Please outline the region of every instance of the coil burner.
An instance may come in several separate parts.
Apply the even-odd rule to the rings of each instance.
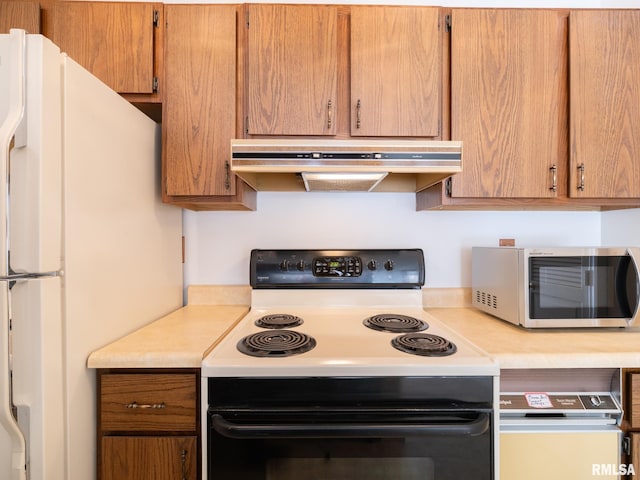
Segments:
[[[252,334],[241,339],[237,345],[237,349],[244,354],[257,357],[286,357],[303,353],[315,348],[316,342],[314,338],[300,332],[289,330],[272,330]]]
[[[444,338],[436,335],[421,333],[408,333],[394,338],[391,342],[392,346],[401,351],[415,355],[428,356],[447,356],[453,354],[457,351],[456,345]]]
[[[374,330],[397,333],[419,332],[428,328],[428,324],[424,321],[410,316],[394,314],[379,314],[366,318],[363,322],[364,325]]]
[[[269,329],[280,329],[296,327],[303,323],[303,319],[297,316],[289,314],[270,314],[261,317],[254,322],[256,326]]]

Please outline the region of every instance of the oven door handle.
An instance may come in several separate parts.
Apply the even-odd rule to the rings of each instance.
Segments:
[[[421,423],[346,423],[254,424],[238,424],[229,421],[219,414],[212,414],[211,419],[211,425],[216,432],[228,438],[246,439],[257,438],[346,438],[381,438],[434,435],[475,436],[484,434],[490,429],[490,413],[480,412],[475,418],[462,420],[458,417],[452,416],[451,422]]]

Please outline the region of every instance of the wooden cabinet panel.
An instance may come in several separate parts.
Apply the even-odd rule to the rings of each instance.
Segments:
[[[235,137],[236,117],[236,6],[180,5],[166,5],[165,10],[166,25],[165,42],[165,87],[163,124],[167,195],[231,195],[235,193],[235,182],[231,180],[228,164],[230,156],[230,140]]]
[[[570,193],[571,197],[596,198],[636,198],[640,196],[640,10],[577,10],[570,13],[569,21],[570,35],[570,145]]]
[[[100,415],[102,431],[192,431],[196,429],[197,406],[196,391],[196,376],[192,374],[110,374],[101,376],[101,390]]]
[[[628,410],[628,420],[631,428],[636,429],[640,429],[640,373],[629,373],[629,391],[626,393],[629,397],[627,405]]]
[[[451,138],[464,141],[463,173],[453,176],[451,196],[456,197],[477,197],[510,198],[525,197],[542,198],[555,197],[564,187],[568,154],[567,135],[567,16],[560,11],[515,9],[454,9],[452,13],[451,42]],[[556,190],[552,189],[555,165]]]
[[[188,436],[186,437],[103,437],[102,442],[102,480],[194,480],[198,478],[197,463],[197,436]]]
[[[156,74],[154,66],[154,11],[161,7],[150,3],[68,2],[55,2],[54,14],[53,41],[66,53],[116,91],[120,93],[136,93],[149,94],[154,93],[154,78]]]
[[[637,480],[640,476],[640,470],[637,470],[640,463],[640,433],[632,433],[630,437],[631,437],[631,457],[628,463],[634,466],[635,474],[631,475],[632,480]]]
[[[248,6],[248,39],[247,50],[248,72],[248,135],[334,135],[336,130],[337,100],[337,31],[338,9],[334,6],[310,5],[297,5],[256,4]]]
[[[0,4],[0,33],[8,33],[10,29],[15,28],[23,29],[30,33],[41,33],[41,22],[40,7],[37,2],[17,1],[2,1]]]
[[[163,107],[163,198],[166,202],[195,210],[255,210],[257,193],[230,172],[230,140],[236,137],[238,103],[237,88],[240,65],[237,61],[237,5],[165,5],[166,28],[165,35],[165,83]]]
[[[440,8],[416,7],[389,7],[353,6],[351,10],[351,136],[398,136],[437,137],[440,133],[442,51],[442,40],[439,30]]]

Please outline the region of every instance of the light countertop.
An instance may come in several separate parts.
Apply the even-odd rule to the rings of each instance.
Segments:
[[[587,329],[524,329],[493,317],[473,308],[426,308],[429,313],[463,336],[496,359],[502,369],[517,368],[640,368],[640,329],[636,328],[630,329],[593,328]]]
[[[465,299],[469,296],[463,289],[435,290],[424,293],[426,311],[495,358],[503,369],[518,368],[640,368],[640,329],[596,329],[528,330],[514,326],[470,307]],[[199,368],[202,360],[212,349],[249,310],[250,289],[246,287],[189,286],[189,300],[188,305],[92,353],[88,360],[88,368]],[[235,304],[225,306],[224,301]]]
[[[203,358],[249,310],[248,306],[226,305],[188,305],[92,353],[87,362],[88,368],[199,368]]]

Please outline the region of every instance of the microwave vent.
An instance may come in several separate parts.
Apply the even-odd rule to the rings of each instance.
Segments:
[[[498,308],[497,303],[497,297],[491,294],[480,290],[476,290],[476,303],[491,308],[496,309]]]

